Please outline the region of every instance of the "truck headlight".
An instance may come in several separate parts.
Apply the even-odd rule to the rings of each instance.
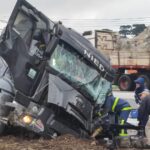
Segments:
[[[23,123],[27,124],[31,124],[31,123],[33,120],[32,116],[26,115],[22,118]]]

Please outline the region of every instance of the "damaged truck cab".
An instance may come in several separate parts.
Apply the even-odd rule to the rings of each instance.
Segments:
[[[40,134],[50,136],[58,135],[68,133],[79,136],[88,136],[93,130],[93,114],[96,104],[103,105],[108,92],[110,90],[112,81],[114,76],[114,72],[110,65],[109,61],[92,46],[92,44],[79,34],[73,30],[65,27],[60,23],[55,23],[50,20],[44,15],[24,0],[18,0],[12,13],[5,30],[0,39],[0,54],[7,64],[9,69],[10,78],[11,82],[9,86],[13,86],[13,91],[8,91],[7,95],[11,95],[11,101],[5,103],[6,107],[10,107],[10,113],[4,116],[1,116],[1,122],[4,118],[13,125],[18,125],[26,128]]]

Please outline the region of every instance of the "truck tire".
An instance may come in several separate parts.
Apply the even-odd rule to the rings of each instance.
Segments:
[[[132,80],[130,75],[126,75],[124,74],[122,75],[121,75],[118,81],[118,85],[120,90],[123,91],[130,91],[132,88],[132,83],[133,85]]]
[[[150,89],[150,80],[148,75],[142,75],[138,76],[141,77],[145,79],[145,84],[148,89]]]

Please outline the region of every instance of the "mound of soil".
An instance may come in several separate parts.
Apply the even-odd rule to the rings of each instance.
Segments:
[[[70,135],[67,135],[61,136],[55,139],[48,139],[40,138],[36,139],[20,137],[16,137],[12,135],[10,136],[4,136],[0,137],[0,150],[103,150],[104,148],[103,146],[99,145],[94,145],[90,144],[93,142],[90,140],[88,140],[78,139]]]
[[[71,135],[63,135],[58,137],[54,139],[40,137],[32,133],[21,128],[8,128],[3,136],[0,136],[0,150],[107,150],[106,145],[107,144],[95,142],[94,140],[87,139],[83,139],[75,137]],[[124,149],[119,148],[119,150],[135,150],[135,147],[134,149],[126,148],[122,148]],[[150,124],[149,122],[146,130],[149,131]],[[148,132],[147,132],[148,138],[150,134],[149,132]]]

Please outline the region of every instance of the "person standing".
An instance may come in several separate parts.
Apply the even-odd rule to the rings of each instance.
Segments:
[[[134,98],[135,96],[135,101],[137,104],[141,104],[141,100],[140,95],[143,91],[149,92],[149,91],[145,85],[145,81],[143,77],[140,77],[138,78],[134,81],[136,85],[135,89],[135,93]]]
[[[145,129],[147,123],[149,119],[150,111],[150,93],[148,91],[144,91],[138,96],[140,96],[141,102],[140,107],[138,109],[138,118],[137,118],[139,121],[139,126],[143,126],[144,132],[144,136],[146,136]],[[139,137],[141,133],[139,131],[138,133]]]

